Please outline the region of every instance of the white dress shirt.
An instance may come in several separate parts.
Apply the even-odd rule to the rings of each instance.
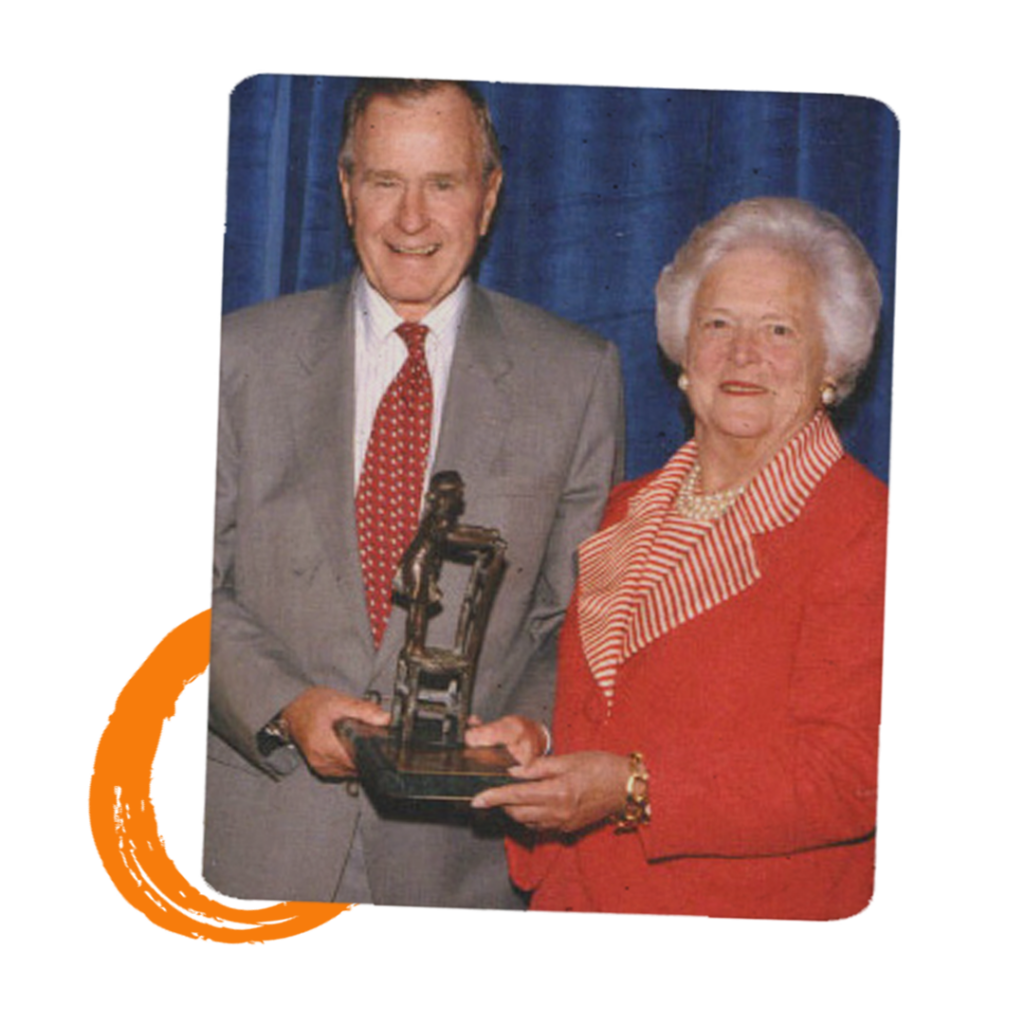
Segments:
[[[358,490],[359,480],[377,409],[387,389],[407,358],[408,348],[394,330],[404,321],[361,274],[356,288],[355,315],[355,372],[354,487]],[[464,277],[456,289],[418,321],[429,329],[425,342],[425,354],[431,377],[433,398],[430,450],[424,492],[429,481],[437,448],[441,420],[457,335],[467,308],[470,284]]]

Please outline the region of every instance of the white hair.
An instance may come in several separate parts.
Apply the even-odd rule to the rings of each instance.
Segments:
[[[818,312],[822,320],[826,375],[834,380],[839,401],[850,395],[873,350],[882,299],[876,268],[859,240],[839,218],[796,198],[758,197],[733,204],[695,230],[660,276],[656,287],[658,343],[669,358],[680,365],[684,363],[693,302],[704,276],[723,256],[741,249],[764,247],[802,259],[811,270],[817,283]]]

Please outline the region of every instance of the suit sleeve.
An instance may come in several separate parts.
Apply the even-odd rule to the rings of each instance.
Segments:
[[[879,726],[884,585],[885,515],[866,524],[839,555],[817,572],[806,599],[781,728],[775,721],[760,730],[749,728],[711,734],[685,728],[652,730],[644,752],[651,775],[652,822],[639,833],[648,860],[687,855],[748,856],[781,854],[868,838],[875,827],[878,730]]]
[[[622,382],[617,348],[607,344],[597,365],[583,410],[566,480],[546,544],[542,568],[535,593],[529,628],[534,647],[507,711],[550,725],[552,717],[558,637],[576,580],[576,548],[598,529],[610,489],[622,478],[624,455],[624,411]]]
[[[286,647],[249,612],[236,596],[236,548],[239,531],[240,438],[237,419],[241,414],[244,374],[239,374],[242,385],[225,372],[220,402],[215,527],[209,718],[210,729],[260,769],[272,775],[286,774],[302,762],[295,749],[282,747],[266,756],[258,749],[257,734],[278,712],[310,685]]]

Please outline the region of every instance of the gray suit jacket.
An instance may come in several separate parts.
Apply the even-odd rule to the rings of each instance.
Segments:
[[[239,311],[225,319],[222,352],[205,859],[205,878],[220,891],[243,898],[332,900],[359,825],[374,902],[411,905],[501,907],[522,906],[507,879],[499,821],[445,811],[410,818],[383,816],[353,787],[315,777],[291,748],[263,757],[256,744],[257,732],[308,685],[328,685],[359,697],[370,687],[390,696],[406,615],[396,608],[379,651],[374,648],[365,604],[353,510],[353,285],[347,283]],[[622,472],[622,396],[616,349],[602,338],[515,300],[474,287],[455,351],[434,469],[456,469],[466,481],[465,522],[497,527],[508,542],[508,565],[490,620],[474,691],[474,712],[487,721],[514,712],[546,722],[551,713],[557,635],[574,581],[574,550],[597,526],[608,490]],[[463,584],[446,567],[441,589],[454,596],[431,626],[431,643],[443,643],[452,626]]]

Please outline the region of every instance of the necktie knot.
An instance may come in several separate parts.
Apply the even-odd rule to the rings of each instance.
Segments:
[[[425,325],[415,322],[403,322],[396,328],[396,332],[406,345],[409,351],[410,356],[417,358],[423,354],[428,329]]]

